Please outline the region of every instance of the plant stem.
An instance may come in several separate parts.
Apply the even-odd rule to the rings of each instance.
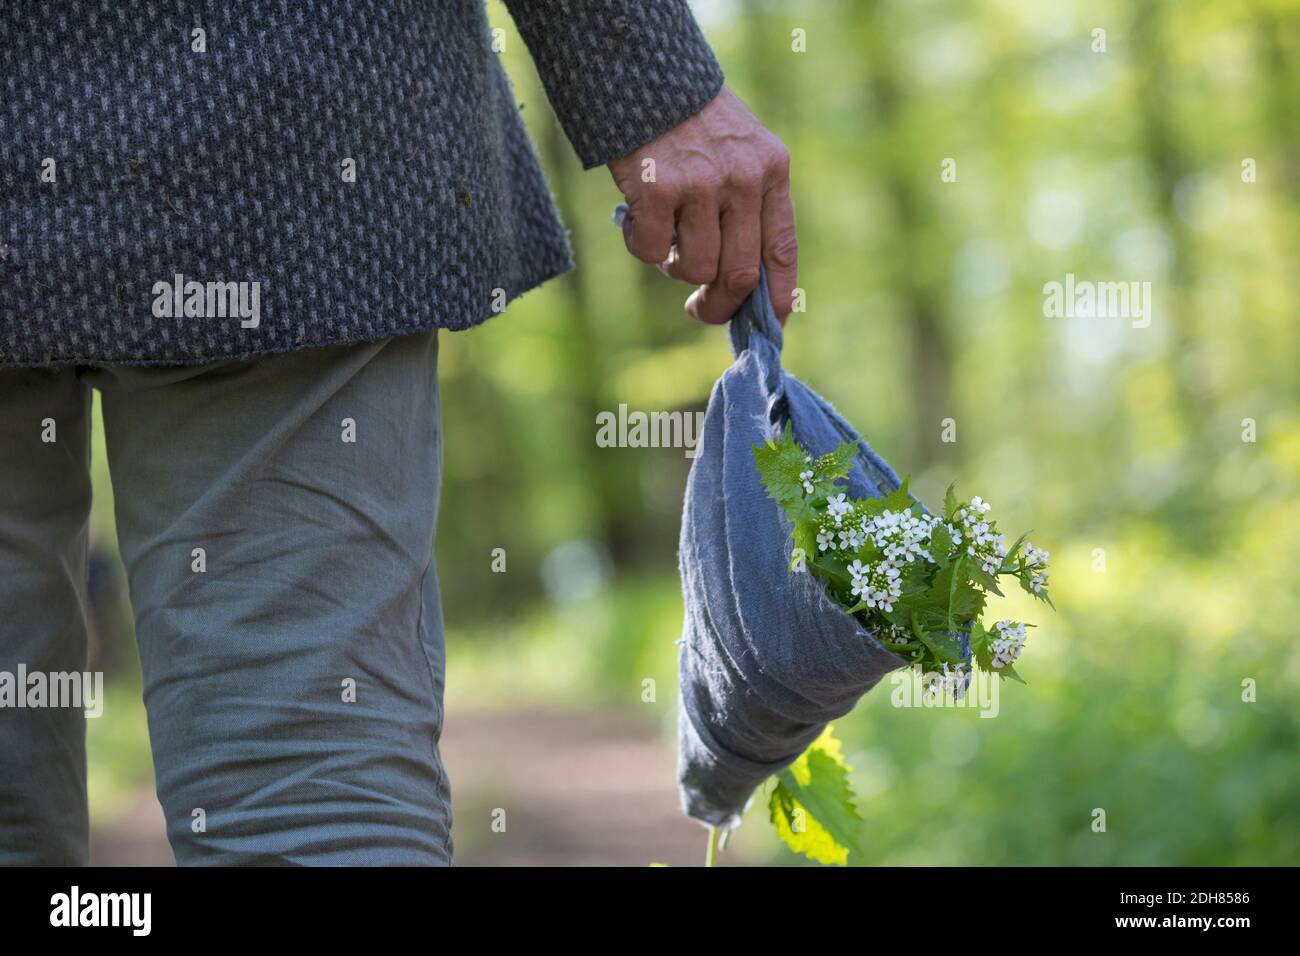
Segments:
[[[711,826],[709,829],[709,835],[705,867],[715,867],[718,838],[718,828]]]

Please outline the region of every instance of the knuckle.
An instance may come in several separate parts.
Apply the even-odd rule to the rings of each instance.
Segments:
[[[769,173],[777,175],[783,178],[788,177],[791,160],[791,154],[783,142],[778,139],[774,139],[773,148],[768,152],[767,163]]]
[[[759,269],[757,265],[747,265],[726,269],[719,278],[723,288],[729,295],[742,297],[750,292],[757,286],[759,279]]]
[[[764,170],[762,164],[747,160],[742,160],[735,163],[730,170],[727,177],[727,185],[731,188],[750,193],[756,192],[760,189],[765,177]]]
[[[724,183],[724,178],[714,167],[710,166],[693,171],[687,181],[685,192],[690,195],[693,200],[706,202],[714,200],[722,190]]]
[[[768,249],[768,256],[778,266],[785,269],[793,268],[798,262],[798,242],[794,231],[786,231],[775,238],[771,243]]]
[[[716,272],[711,271],[705,266],[695,263],[686,263],[680,271],[680,275],[683,280],[698,285],[704,285],[712,283],[716,277]]]

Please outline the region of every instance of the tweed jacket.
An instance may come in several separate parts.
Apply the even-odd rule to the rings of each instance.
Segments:
[[[481,0],[149,0],[46,0],[0,4],[0,366],[208,363],[312,346],[362,341],[431,328],[464,329],[495,315],[511,299],[573,266],[570,247],[505,73]],[[587,169],[626,154],[700,110],[721,89],[722,73],[684,0],[505,0],[565,133]]]

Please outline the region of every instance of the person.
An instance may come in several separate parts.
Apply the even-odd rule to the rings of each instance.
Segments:
[[[158,794],[178,864],[449,864],[452,858],[448,780],[438,753],[445,675],[441,609],[433,551],[442,457],[436,370],[438,331],[470,328],[498,313],[506,302],[573,266],[570,248],[500,60],[503,34],[491,28],[481,1],[319,0],[209,4],[176,0],[139,8],[69,0],[0,6],[0,49],[7,92],[0,103],[0,595],[0,863],[85,865],[89,858],[84,715],[74,700],[56,698],[86,666],[86,566],[92,390],[99,390],[120,552],[128,575]],[[798,264],[787,151],[731,91],[685,0],[506,0],[560,123],[586,170],[606,165],[630,207],[623,232],[629,253],[694,286],[685,309],[703,323],[725,323],[766,270],[777,314],[788,315]]]

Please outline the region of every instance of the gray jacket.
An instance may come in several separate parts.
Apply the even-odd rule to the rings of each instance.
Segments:
[[[461,329],[483,322],[514,297],[572,267],[570,249],[489,30],[481,0],[160,0],[136,5],[66,0],[59,2],[0,4],[0,365],[189,364],[390,336],[434,327]],[[722,85],[722,72],[683,0],[506,0],[565,132],[587,169],[628,153],[701,109]]]

